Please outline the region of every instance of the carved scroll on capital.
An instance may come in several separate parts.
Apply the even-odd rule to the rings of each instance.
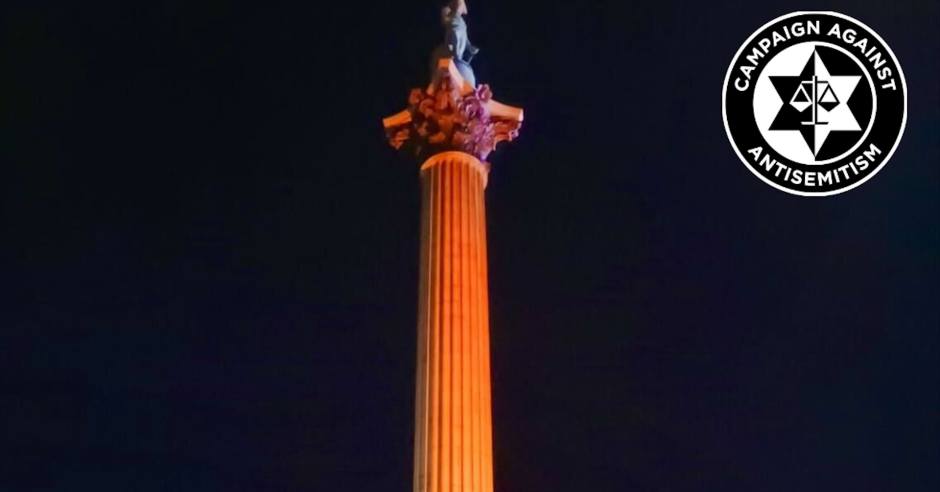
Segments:
[[[488,85],[473,87],[465,82],[453,65],[453,60],[441,60],[441,64],[433,83],[425,90],[415,89],[410,93],[408,109],[383,121],[389,142],[396,149],[407,149],[414,152],[419,158],[426,158],[438,152],[460,151],[485,160],[500,142],[513,140],[519,133],[523,116],[522,110],[499,103],[492,99],[492,93]]]

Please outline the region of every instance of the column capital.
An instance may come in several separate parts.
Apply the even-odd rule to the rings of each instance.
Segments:
[[[496,102],[488,85],[472,86],[461,74],[453,59],[441,58],[431,83],[426,89],[413,89],[409,97],[409,105],[407,109],[382,121],[389,142],[394,148],[412,152],[420,159],[426,159],[440,152],[455,151],[466,153],[484,161],[500,142],[513,140],[518,135],[523,119],[523,109]]]

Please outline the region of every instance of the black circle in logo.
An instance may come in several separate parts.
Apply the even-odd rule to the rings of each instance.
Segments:
[[[797,12],[775,19],[754,33],[740,48],[728,70],[723,89],[723,114],[726,131],[734,149],[746,166],[762,180],[780,190],[801,196],[827,196],[847,191],[868,180],[883,167],[898,145],[906,123],[907,103],[906,84],[900,66],[890,49],[876,33],[855,19],[833,12]]]

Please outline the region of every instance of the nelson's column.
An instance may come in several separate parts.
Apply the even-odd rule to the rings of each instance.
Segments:
[[[414,474],[414,492],[489,492],[493,490],[493,467],[488,296],[484,191],[490,166],[485,160],[499,142],[511,140],[517,135],[524,115],[521,109],[495,102],[488,85],[477,85],[470,61],[479,50],[469,43],[464,15],[468,14],[464,0],[452,0],[441,10],[445,40],[432,54],[431,81],[427,89],[413,89],[410,95],[408,109],[383,121],[391,146],[418,157],[422,194]]]

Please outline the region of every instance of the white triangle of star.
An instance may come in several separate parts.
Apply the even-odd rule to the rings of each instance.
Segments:
[[[823,88],[822,83],[828,83],[840,103],[829,111],[817,104],[815,109],[818,111],[817,120],[828,124],[818,124],[814,127],[815,139],[815,147],[812,154],[817,155],[827,137],[833,131],[860,131],[861,127],[848,105],[848,101],[860,81],[861,76],[834,76],[830,74],[818,54],[814,50],[814,70],[817,77],[817,85],[820,95]]]

